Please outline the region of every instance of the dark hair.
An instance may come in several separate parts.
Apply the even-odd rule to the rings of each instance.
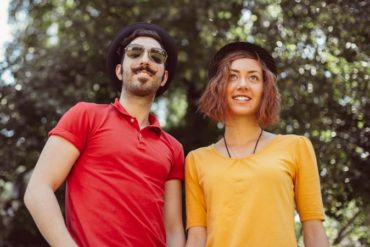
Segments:
[[[271,124],[275,124],[279,121],[280,103],[280,95],[278,91],[276,83],[277,79],[275,74],[269,70],[265,63],[261,60],[257,54],[241,50],[227,54],[220,60],[218,68],[214,76],[210,78],[205,90],[202,95],[198,103],[198,110],[208,117],[215,121],[225,121],[226,111],[226,92],[227,84],[230,72],[231,63],[237,59],[248,58],[257,60],[261,65],[263,73],[263,94],[257,115],[258,122],[261,126],[265,127]]]
[[[177,48],[176,43],[170,35],[162,28],[152,23],[146,22],[137,22],[124,27],[118,32],[110,43],[106,58],[106,67],[108,75],[111,81],[115,91],[121,91],[122,87],[122,81],[117,77],[116,72],[116,68],[117,64],[122,64],[122,60],[124,49],[132,40],[140,36],[150,37],[158,41],[162,47],[167,52],[168,56],[165,64],[165,68],[168,72],[168,77],[167,81],[164,86],[161,87],[157,90],[156,97],[162,95],[168,88],[174,76],[176,70],[177,62]]]
[[[123,60],[124,52],[125,47],[133,40],[137,38],[138,37],[149,37],[154,39],[159,42],[162,48],[163,48],[162,40],[158,33],[152,30],[144,29],[137,29],[130,35],[125,38],[121,43],[116,52],[120,55],[120,61],[122,61]]]

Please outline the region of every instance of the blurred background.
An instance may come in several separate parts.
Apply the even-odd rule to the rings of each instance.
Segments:
[[[332,246],[370,246],[370,90],[369,86],[370,66],[370,3],[365,0],[176,0],[169,1],[158,0],[0,0],[1,20],[9,25],[0,24],[0,41],[4,42],[0,57],[0,246],[47,246],[25,208],[22,199],[27,181],[49,132],[67,109],[79,101],[106,103],[112,102],[117,95],[112,91],[109,80],[105,72],[105,56],[110,40],[121,27],[137,21],[149,21],[164,27],[176,40],[179,50],[179,62],[176,76],[170,88],[163,97],[157,98],[152,110],[159,116],[162,125],[184,145],[185,152],[215,142],[222,133],[222,125],[209,122],[196,112],[196,103],[207,81],[207,66],[214,52],[227,42],[238,40],[254,42],[270,50],[278,61],[279,75],[278,85],[282,96],[282,119],[279,125],[268,130],[283,134],[292,133],[305,135],[311,139],[316,151],[327,218],[324,223]],[[296,233],[302,243],[301,227],[297,224]],[[59,188],[58,195],[63,205],[63,188]]]

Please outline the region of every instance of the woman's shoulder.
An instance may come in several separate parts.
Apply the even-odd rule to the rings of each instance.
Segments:
[[[206,153],[212,150],[213,149],[215,144],[213,143],[207,146],[205,146],[199,147],[190,151],[189,154],[199,154]]]
[[[311,140],[307,137],[303,135],[293,134],[280,134],[279,137],[279,142],[280,146],[290,147],[288,148],[291,150],[295,150],[305,148],[310,148],[313,146]]]
[[[208,156],[214,154],[215,147],[214,146],[215,144],[213,143],[207,146],[203,146],[192,150],[187,154],[187,157],[197,157]]]
[[[291,141],[296,141],[309,140],[308,137],[304,136],[305,135],[291,134],[278,134],[282,140]]]

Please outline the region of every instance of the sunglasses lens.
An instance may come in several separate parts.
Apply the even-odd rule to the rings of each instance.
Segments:
[[[154,62],[158,64],[163,64],[165,63],[167,58],[167,54],[165,50],[160,48],[151,48],[148,53],[150,59]],[[143,46],[139,45],[130,45],[125,48],[126,55],[130,58],[133,59],[139,58],[145,52],[145,48]]]
[[[149,53],[151,59],[156,63],[160,64],[164,64],[167,58],[167,54],[165,50],[158,48],[152,48]]]
[[[133,59],[140,57],[143,53],[144,52],[144,48],[141,46],[129,46],[125,48],[127,56]]]

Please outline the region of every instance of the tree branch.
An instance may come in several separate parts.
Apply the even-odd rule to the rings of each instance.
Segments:
[[[361,211],[359,210],[345,225],[341,228],[333,242],[333,245],[336,245],[340,243],[348,233],[349,231],[347,230],[352,224],[359,215],[360,215]]]

